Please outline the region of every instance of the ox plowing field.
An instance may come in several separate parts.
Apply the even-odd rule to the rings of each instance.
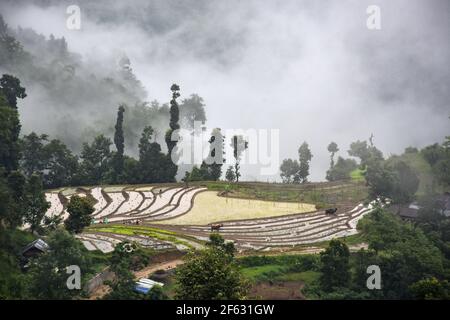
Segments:
[[[329,240],[335,237],[346,237],[357,233],[356,227],[358,220],[371,211],[373,203],[366,206],[360,203],[339,203],[337,212],[333,214],[326,213],[325,209],[317,210],[315,204],[311,203],[288,201],[271,201],[233,197],[209,190],[204,186],[186,186],[182,185],[160,186],[116,186],[67,188],[46,192],[46,198],[51,204],[46,216],[59,216],[65,219],[69,216],[66,207],[71,197],[75,195],[90,198],[94,204],[94,211],[92,215],[92,225],[78,236],[88,250],[100,250],[104,252],[111,252],[116,244],[125,240],[134,241],[143,246],[159,250],[170,248],[184,249],[201,247],[211,232],[213,223],[225,239],[234,241],[238,250],[270,250],[276,248],[290,248]]]

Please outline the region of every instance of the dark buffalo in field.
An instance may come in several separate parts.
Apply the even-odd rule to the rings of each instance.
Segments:
[[[212,224],[211,227],[211,231],[219,231],[222,226],[223,228],[223,224]]]
[[[328,208],[330,209],[326,209],[325,212],[327,214],[334,214],[336,213],[338,209],[336,208]]]

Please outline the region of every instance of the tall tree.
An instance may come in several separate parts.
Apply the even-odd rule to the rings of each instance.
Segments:
[[[231,146],[233,149],[233,155],[235,159],[234,172],[236,182],[239,182],[239,179],[241,175],[240,170],[240,165],[241,157],[244,151],[244,150],[248,148],[248,141],[244,140],[244,137],[241,135],[234,135],[231,140]]]
[[[358,166],[357,162],[353,159],[345,159],[341,157],[338,157],[336,164],[334,164],[328,171],[327,169],[326,178],[329,181],[331,181],[346,180],[351,178],[350,174],[354,170],[358,168]]]
[[[11,212],[12,199],[11,192],[8,185],[4,172],[4,169],[0,167],[0,229],[1,229],[9,223]]]
[[[6,173],[19,169],[20,149],[19,136],[21,128],[17,106],[17,98],[25,97],[25,89],[20,86],[20,82],[18,79],[8,75],[4,75],[0,80],[0,166],[2,166],[6,169]]]
[[[157,142],[151,142],[154,131],[151,126],[146,126],[143,131],[139,143],[139,161],[142,177],[142,182],[155,182],[157,174],[155,171],[154,165],[156,154],[160,152],[161,148]]]
[[[204,122],[206,121],[206,117],[204,109],[205,105],[202,98],[196,94],[192,94],[188,99],[184,99],[181,104],[179,110],[180,108],[180,117],[182,125],[187,128],[194,129],[194,121]]]
[[[309,164],[312,158],[312,154],[307,143],[305,141],[300,147],[298,151],[299,155],[299,168],[298,175],[301,182],[303,183],[307,182],[307,178],[309,175],[309,168],[310,168]]]
[[[76,183],[81,184],[85,184],[84,181],[75,181],[77,173],[79,168],[78,159],[60,140],[54,139],[44,146],[44,151],[46,160],[45,167],[45,171],[43,176],[44,182],[44,186],[47,188],[54,188],[71,185]]]
[[[85,184],[90,184],[92,185],[101,183],[104,179],[109,168],[109,164],[111,155],[110,147],[112,143],[110,139],[102,135],[98,135],[94,140],[91,145],[84,143],[81,154],[82,163],[81,164],[81,172],[82,178]]]
[[[203,169],[205,172],[203,180],[210,180],[215,181],[219,180],[222,174],[222,166],[225,161],[224,156],[224,137],[221,132],[221,128],[215,128],[212,132],[211,136],[209,140],[209,152],[207,158],[203,162],[200,169]]]
[[[176,99],[180,96],[180,88],[177,84],[173,84],[170,88],[172,92],[172,98],[170,102],[170,114],[169,129],[166,133],[165,137],[165,141],[168,149],[168,152],[165,158],[164,170],[167,182],[175,181],[175,177],[178,171],[178,167],[176,163],[178,159],[177,154],[174,152],[177,142],[172,140],[172,136],[178,131],[180,127],[179,122],[179,107]]]
[[[334,288],[344,288],[349,285],[351,277],[349,261],[350,253],[349,249],[345,243],[340,240],[334,239],[330,241],[329,246],[325,251],[320,253],[320,257],[322,265],[321,270],[322,274],[321,275],[320,282],[321,286],[324,291],[330,291]]]
[[[370,157],[370,153],[368,148],[367,141],[362,141],[358,140],[356,141],[351,143],[350,148],[348,151],[348,154],[353,157],[356,157],[360,159],[360,164],[362,169],[364,169],[367,161]]]
[[[418,189],[420,180],[417,175],[414,171],[408,164],[403,161],[393,161],[393,163],[388,162],[387,166],[391,169],[395,176],[395,182],[392,197],[396,202],[401,203],[407,203],[413,200],[416,193]]]
[[[0,165],[6,170],[5,175],[9,172],[18,168],[18,161],[19,145],[15,139],[15,134],[18,125],[20,127],[18,115],[17,110],[10,108],[6,103],[6,99],[0,94]]]
[[[171,180],[170,173],[167,172],[170,165],[167,156],[162,153],[160,145],[156,142],[152,142],[154,132],[152,126],[146,126],[143,131],[139,143],[139,162],[141,181],[143,183],[163,182],[167,182]]]
[[[22,157],[21,162],[21,167],[25,174],[29,177],[35,172],[39,173],[43,173],[47,162],[46,155],[44,147],[48,139],[48,135],[44,134],[38,136],[34,131],[28,135],[23,136],[21,140]]]
[[[444,187],[444,188],[448,188],[450,185],[450,137],[446,137],[446,139],[441,145],[436,143],[432,145],[428,146],[421,150],[421,153],[424,159],[429,163],[432,168],[432,172],[434,177],[434,180]]]
[[[126,156],[125,154],[124,161],[124,180],[129,184],[136,184],[141,182],[142,181],[141,176],[141,168],[139,162],[139,161],[132,157]]]
[[[10,107],[17,109],[17,98],[23,99],[27,96],[26,93],[25,88],[22,87],[19,79],[11,75],[5,74],[0,78],[0,91],[6,99]]]
[[[229,182],[234,182],[236,180],[236,176],[233,169],[233,166],[229,166],[227,169],[225,176],[226,180]]]
[[[369,163],[374,162],[383,161],[383,155],[381,151],[376,148],[373,144],[373,140],[372,139],[369,146],[366,141],[360,141],[358,140],[350,144],[350,150],[348,150],[348,154],[353,157],[356,157],[360,159],[360,167],[364,170]]]
[[[69,217],[65,221],[64,223],[67,230],[72,233],[81,233],[85,227],[89,226],[92,220],[91,215],[94,211],[93,203],[87,198],[83,198],[75,195],[71,197],[71,198],[67,207],[67,212],[69,213]]]
[[[297,160],[288,159],[284,159],[280,167],[280,175],[282,179],[283,183],[293,183],[291,182],[298,183],[299,181],[298,177],[299,168],[300,170],[299,164]]]
[[[330,153],[330,168],[333,168],[334,164],[334,158],[335,154],[339,151],[338,145],[334,142],[332,142],[328,145],[327,149]]]
[[[10,228],[14,228],[22,225],[24,220],[27,209],[26,192],[26,178],[21,172],[17,171],[11,171],[7,178],[7,185],[10,191],[11,200],[6,219]]]
[[[47,210],[50,208],[50,203],[46,201],[45,195],[43,191],[43,188],[41,176],[36,174],[32,174],[26,186],[26,191],[27,209],[25,217],[25,222],[29,223],[32,232],[36,231],[40,226]]]
[[[170,102],[170,116],[169,129],[166,133],[165,140],[167,145],[168,151],[168,155],[171,155],[173,150],[178,142],[176,141],[172,141],[172,134],[180,128],[179,121],[179,107],[176,99],[180,96],[179,92],[180,88],[177,84],[173,84],[170,89],[172,92],[172,98]]]
[[[124,114],[125,110],[123,106],[119,106],[117,115],[117,119],[115,127],[114,139],[114,143],[117,151],[114,155],[113,164],[113,179],[115,183],[119,182],[123,173],[124,167],[124,141],[123,122]]]
[[[369,187],[369,195],[373,198],[380,196],[391,198],[395,203],[407,203],[413,200],[414,196],[418,189],[419,183],[419,179],[416,173],[412,170],[410,166],[403,161],[394,159],[383,161],[370,161],[364,176]]]
[[[440,144],[436,143],[435,144],[427,146],[421,150],[422,157],[429,163],[431,167],[435,166],[438,161],[441,160],[444,155],[444,149]]]

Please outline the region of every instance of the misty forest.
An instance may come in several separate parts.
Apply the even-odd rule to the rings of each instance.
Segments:
[[[368,1],[337,2],[287,1],[277,5],[275,1],[78,1],[78,5],[54,0],[4,0],[0,5],[0,300],[237,300],[450,299],[450,81],[449,58],[450,5],[445,1],[380,1],[382,28],[370,30]],[[200,157],[194,151],[202,138]]]

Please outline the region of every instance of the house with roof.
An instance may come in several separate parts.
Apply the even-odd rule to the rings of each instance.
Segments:
[[[38,239],[30,243],[23,249],[21,253],[23,257],[27,259],[35,257],[39,255],[48,251],[50,247],[49,246],[45,241],[41,239]]]
[[[389,209],[392,213],[396,214],[403,219],[408,220],[414,220],[418,218],[418,214],[421,207],[417,202],[413,202],[408,206],[392,205]],[[437,203],[441,211],[441,213],[447,217],[450,217],[450,193],[446,191],[446,193],[436,196],[435,200]]]

